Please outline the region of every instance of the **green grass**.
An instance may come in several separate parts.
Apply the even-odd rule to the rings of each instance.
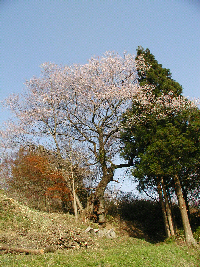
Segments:
[[[51,267],[58,266],[73,267],[106,266],[104,267],[115,266],[145,266],[168,267],[175,266],[188,267],[192,266],[197,267],[199,263],[199,253],[198,248],[189,248],[185,246],[179,246],[174,243],[168,244],[164,243],[156,244],[151,244],[145,241],[133,238],[121,238],[111,240],[101,239],[99,246],[99,248],[93,249],[87,249],[59,251],[42,255],[2,255],[0,258],[0,263],[2,267],[17,266],[31,266],[38,267],[47,266]]]
[[[110,217],[110,226],[116,230],[118,236],[116,239],[96,238],[88,236],[84,231],[88,226],[98,227],[90,222],[81,221],[76,223],[73,216],[68,214],[48,213],[37,211],[29,208],[6,196],[0,192],[0,243],[6,244],[10,246],[15,246],[27,248],[44,248],[48,245],[56,244],[60,236],[71,235],[71,230],[76,231],[85,241],[92,242],[88,245],[88,249],[84,248],[76,249],[59,249],[59,246],[54,246],[57,250],[53,253],[45,253],[44,255],[4,254],[0,254],[0,267],[21,267],[26,266],[43,267],[52,267],[56,266],[63,267],[86,267],[103,266],[101,267],[120,266],[132,267],[137,266],[170,267],[174,266],[178,267],[191,266],[197,267],[200,259],[199,248],[187,247],[182,239],[179,243],[172,239],[162,242],[154,244],[138,238],[128,237],[127,232],[120,227],[127,229],[127,225],[123,222],[119,222],[115,219]],[[134,232],[138,231],[137,227],[132,227]],[[145,235],[140,235],[140,238],[145,237]]]

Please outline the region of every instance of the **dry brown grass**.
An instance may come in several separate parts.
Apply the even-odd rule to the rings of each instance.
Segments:
[[[95,245],[95,241],[89,236],[85,232],[85,230],[88,225],[88,223],[80,220],[77,224],[75,221],[74,216],[69,214],[55,213],[49,213],[38,211],[31,209],[26,206],[20,204],[12,198],[8,198],[4,193],[0,193],[0,243],[5,244],[12,246],[18,246],[24,248],[38,249],[43,248],[52,247],[56,249],[65,248],[75,247],[88,246]]]

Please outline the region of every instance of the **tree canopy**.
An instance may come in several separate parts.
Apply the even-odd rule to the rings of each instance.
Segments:
[[[120,150],[120,137],[121,119],[125,111],[132,106],[135,110],[130,117],[126,112],[127,121],[129,125],[143,123],[147,123],[147,117],[153,114],[159,119],[189,108],[191,104],[188,100],[183,97],[168,90],[161,88],[159,94],[155,92],[155,85],[148,83],[142,84],[139,77],[140,85],[138,82],[138,73],[142,66],[142,73],[147,77],[151,67],[146,64],[143,57],[138,56],[136,63],[134,56],[125,53],[123,57],[113,52],[106,52],[104,56],[91,58],[88,63],[83,65],[61,66],[51,63],[44,63],[42,66],[42,72],[40,77],[34,77],[26,83],[25,91],[22,95],[10,96],[5,103],[17,117],[17,123],[10,125],[8,138],[11,144],[16,141],[22,142],[41,143],[46,145],[56,151],[58,158],[66,158],[66,153],[70,153],[70,147],[79,151],[82,147],[89,159],[90,164],[99,169],[100,177],[92,202],[99,201],[103,198],[104,192],[109,182],[113,180],[114,172],[116,168],[126,167],[133,164],[133,155],[126,157],[128,162],[124,164],[116,164],[115,159]],[[170,76],[167,70],[159,77]],[[152,58],[150,64],[154,64]]]

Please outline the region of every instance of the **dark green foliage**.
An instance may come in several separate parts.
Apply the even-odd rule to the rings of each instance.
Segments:
[[[131,109],[126,112],[123,119],[124,130],[121,133],[121,139],[124,145],[122,156],[127,160],[134,159],[134,163],[133,176],[139,179],[141,190],[148,186],[157,186],[157,178],[162,176],[170,187],[174,188],[172,177],[176,174],[178,174],[185,189],[186,193],[194,189],[199,187],[200,163],[200,110],[197,108],[191,108],[169,116],[159,119],[152,114],[147,113],[133,98],[133,104]],[[151,54],[149,49],[144,50],[142,47],[138,47],[136,59],[139,60],[141,55],[144,57],[146,66],[151,66],[145,70],[138,67],[138,73],[140,85],[151,85],[155,86],[154,93],[156,97],[161,95],[162,93],[167,94],[172,90],[174,96],[180,95],[182,91],[182,87],[171,78],[171,74],[169,70],[162,67],[155,59],[154,55]],[[146,120],[126,125],[127,120],[136,114],[143,114]]]
[[[125,157],[130,156],[136,159],[133,171],[133,175],[139,179],[141,187],[148,185],[156,185],[155,177],[164,177],[168,185],[174,187],[170,177],[172,177],[177,173],[181,179],[182,186],[190,191],[199,187],[200,151],[200,113],[199,109],[194,109],[189,111],[167,119],[157,121],[152,117],[145,123],[138,125],[134,125],[127,131],[122,134],[122,139],[125,145],[124,152]]]
[[[172,76],[169,69],[163,68],[161,64],[158,64],[158,63],[153,54],[151,54],[149,49],[144,50],[144,48],[140,47],[138,47],[136,61],[142,55],[145,60],[146,65],[151,67],[150,69],[146,71],[142,71],[138,69],[138,73],[140,85],[144,85],[148,84],[153,85],[155,86],[155,90],[154,92],[156,96],[158,96],[162,93],[166,94],[172,91],[175,97],[182,93],[182,86],[177,82],[172,79]]]

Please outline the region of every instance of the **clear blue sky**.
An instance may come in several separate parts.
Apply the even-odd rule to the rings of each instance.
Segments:
[[[136,54],[137,47],[141,45],[145,48],[149,48],[159,62],[165,67],[171,70],[173,78],[183,86],[185,96],[194,97],[200,97],[200,0],[94,0],[19,0],[0,0],[1,19],[1,56],[0,101],[12,93],[20,93],[24,87],[24,81],[40,74],[40,65],[44,62],[53,62],[59,64],[71,64],[76,63],[85,64],[90,57],[96,55],[100,56],[106,51],[113,50],[122,55],[125,50],[129,53]],[[0,123],[8,116],[8,112],[1,112]]]
[[[184,96],[200,97],[200,0],[194,0],[100,0],[87,1],[78,0],[1,0],[0,4],[1,16],[1,54],[0,101],[12,93],[18,93],[22,91],[24,81],[40,74],[40,65],[44,62],[53,62],[59,64],[87,63],[88,59],[94,55],[101,55],[108,50],[113,50],[122,55],[125,49],[128,53],[136,54],[137,47],[141,45],[145,48],[149,48],[159,62],[165,67],[170,69],[174,78],[184,87]]]

